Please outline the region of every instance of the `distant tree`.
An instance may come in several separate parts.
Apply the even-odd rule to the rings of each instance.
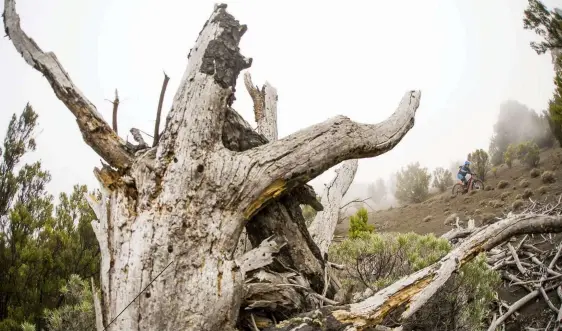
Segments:
[[[400,202],[417,203],[424,201],[427,197],[431,176],[427,168],[422,168],[418,162],[409,164],[405,169],[403,169],[396,174],[396,197]]]
[[[529,141],[521,143],[517,146],[517,157],[522,163],[526,164],[529,168],[534,168],[538,166],[540,159],[540,151],[536,143]]]
[[[392,196],[395,197],[396,195],[396,180],[397,182],[396,174],[391,174],[388,179],[387,192],[387,194]]]
[[[444,192],[447,188],[453,184],[453,180],[452,173],[448,170],[445,169],[441,167],[439,167],[434,170],[433,175],[433,187],[438,188],[440,192]]]
[[[562,48],[562,17],[559,10],[553,10],[549,11],[541,1],[535,0],[528,0],[528,6],[524,13],[523,24],[524,22],[524,29],[531,30],[533,31],[543,39],[538,42],[532,41],[530,44],[533,49],[539,54],[543,54],[547,51],[557,50]]]
[[[516,147],[514,144],[510,144],[506,150],[503,154],[503,159],[506,165],[510,168],[512,167],[513,160],[515,160],[517,156],[516,153]]]
[[[469,161],[473,162],[471,167],[473,172],[475,172],[478,177],[484,182],[487,172],[491,169],[491,165],[488,154],[482,149],[478,149],[471,153],[471,157]]]
[[[489,153],[491,163],[496,166],[503,162],[503,156],[510,144],[517,144],[524,141],[533,140],[539,144],[539,147],[552,147],[554,143],[554,139],[549,124],[549,119],[544,112],[540,115],[523,104],[513,100],[509,100],[500,104],[500,110],[497,121],[494,126],[494,132],[490,140]]]
[[[553,98],[549,102],[549,113],[548,122],[551,130],[556,139],[562,147],[562,68],[561,70],[562,64],[558,64],[556,72],[556,75],[554,79],[555,88]],[[562,61],[562,57],[558,57],[557,61],[559,62]]]
[[[379,178],[374,183],[370,184],[368,188],[368,192],[369,196],[373,202],[378,203],[386,196],[387,192],[387,188],[383,179]]]
[[[548,10],[544,4],[537,0],[529,0],[528,6],[524,13],[524,29],[533,30],[541,39],[539,42],[533,41],[529,45],[540,55],[550,50],[555,64],[555,77],[554,79],[555,89],[553,97],[550,101],[548,110],[550,129],[562,147],[562,65],[560,57],[562,50],[562,12],[558,9]]]
[[[453,180],[453,181],[456,180],[456,174],[458,173],[459,167],[461,167],[464,163],[464,161],[462,160],[457,160],[459,161],[455,161],[451,162],[448,170],[450,170]]]

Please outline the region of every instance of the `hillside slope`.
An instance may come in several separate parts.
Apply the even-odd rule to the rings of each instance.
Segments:
[[[562,192],[562,148],[546,150],[541,152],[541,160],[538,167],[541,173],[545,171],[553,171],[556,182],[552,183],[543,183],[541,176],[531,177],[531,169],[515,161],[511,170],[505,165],[498,166],[495,178],[490,171],[485,180],[484,185],[493,188],[488,191],[478,191],[452,198],[451,187],[442,193],[434,195],[422,203],[405,205],[401,207],[378,211],[370,213],[369,222],[375,226],[378,232],[415,232],[421,234],[434,233],[439,236],[452,228],[444,222],[452,214],[457,214],[461,221],[465,221],[470,218],[474,218],[478,226],[496,216],[500,216],[513,210],[513,202],[523,194],[527,188],[532,192],[531,199],[548,200],[557,199]],[[347,219],[337,226],[336,236],[344,236],[349,226],[349,220]],[[501,180],[508,183],[507,187],[498,189],[498,184]],[[523,207],[531,202],[525,198]],[[526,187],[524,181],[529,182]]]

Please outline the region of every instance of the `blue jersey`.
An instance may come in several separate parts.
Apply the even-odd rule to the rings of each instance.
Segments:
[[[467,173],[471,173],[471,171],[468,165],[464,165],[459,167],[459,171],[458,173],[464,176],[466,176]]]

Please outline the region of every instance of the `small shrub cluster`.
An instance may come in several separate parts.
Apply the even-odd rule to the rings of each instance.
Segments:
[[[533,168],[530,172],[530,174],[531,178],[535,178],[540,176],[541,174],[540,170],[537,168]]]
[[[503,180],[502,180],[498,182],[497,187],[498,189],[502,189],[506,188],[509,184],[507,181]]]
[[[511,194],[511,192],[507,191],[505,192],[504,192],[500,195],[500,199],[503,201],[505,201]]]
[[[529,188],[526,188],[522,194],[522,198],[525,199],[527,199],[533,195],[533,191]]]
[[[541,174],[541,179],[543,183],[548,184],[554,183],[556,180],[556,178],[554,172],[550,171],[544,171],[542,175]]]
[[[522,199],[518,199],[513,202],[512,207],[513,210],[516,211],[520,210],[524,205],[524,201]]]

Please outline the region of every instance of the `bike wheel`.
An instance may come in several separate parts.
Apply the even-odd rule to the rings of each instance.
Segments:
[[[463,193],[464,188],[462,184],[457,183],[457,184],[454,185],[452,189],[452,195],[455,196],[456,196]]]
[[[483,190],[484,188],[483,182],[480,180],[475,180],[474,182],[473,180],[472,186],[472,190]]]

